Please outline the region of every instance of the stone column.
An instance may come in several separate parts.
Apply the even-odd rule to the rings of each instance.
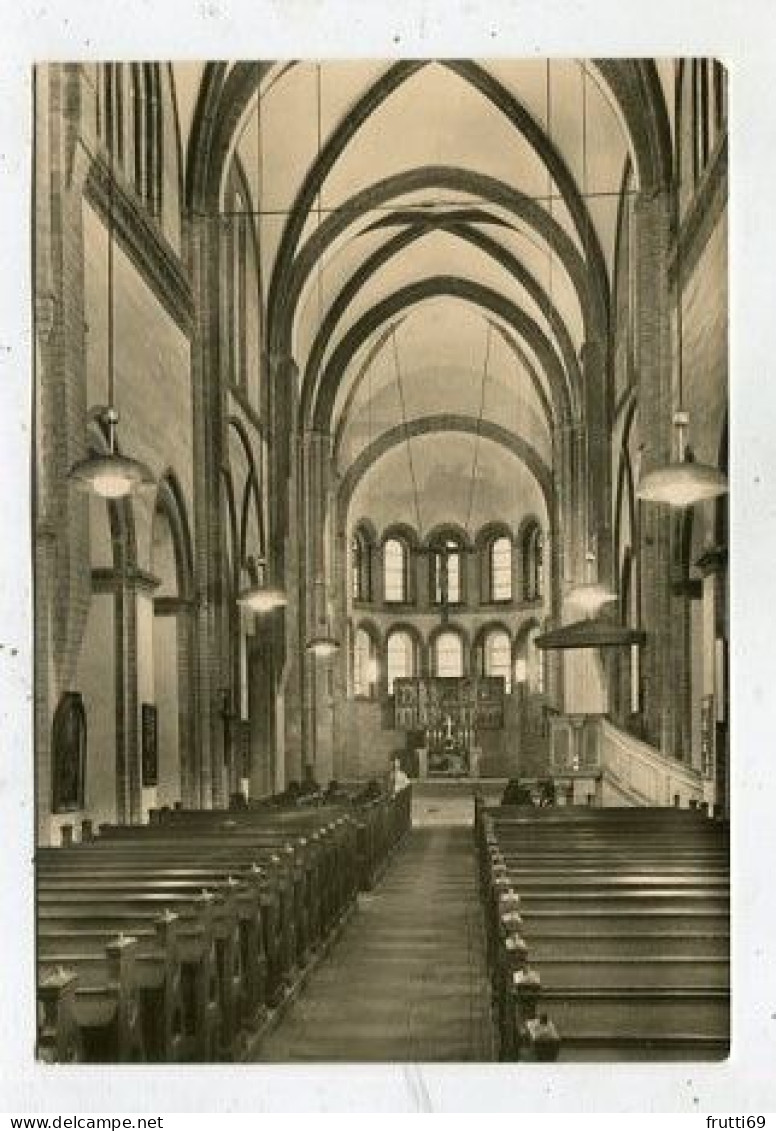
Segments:
[[[668,192],[640,193],[634,208],[636,279],[636,332],[635,349],[641,434],[644,439],[641,474],[667,462],[672,456],[672,425],[673,401],[668,278],[668,254],[671,235],[672,202]],[[647,739],[668,754],[676,753],[677,706],[671,675],[676,660],[675,649],[685,645],[672,629],[671,566],[671,510],[662,504],[639,503],[639,547],[642,577],[642,623],[648,636],[644,651],[645,723]]]
[[[587,448],[586,480],[587,486],[587,540],[595,539],[598,579],[603,582],[612,583],[611,509],[610,430],[607,390],[607,351],[605,342],[589,340],[582,345],[581,356],[584,383],[587,394],[586,418]]]
[[[334,491],[330,513],[335,524],[335,542],[334,546],[332,587],[334,596],[334,620],[340,640],[340,649],[333,666],[333,744],[332,777],[344,777],[341,766],[341,759],[346,750],[348,738],[348,718],[347,714],[349,653],[350,640],[348,634],[348,587],[349,583],[348,562],[348,545],[346,515],[341,513],[342,509],[338,504],[338,492]]]
[[[276,775],[272,787],[280,790],[290,779],[300,780],[302,769],[302,684],[303,674],[301,658],[304,642],[304,625],[300,609],[301,579],[304,573],[302,526],[302,459],[297,440],[299,397],[299,371],[292,355],[275,353],[265,356],[267,396],[266,413],[270,423],[267,552],[270,582],[284,587],[288,605],[272,614],[272,641],[276,719],[274,731]]]
[[[300,638],[300,653],[303,670],[302,752],[305,764],[315,766],[321,734],[320,711],[329,701],[328,680],[331,660],[317,659],[305,650],[309,639],[325,630],[334,631],[328,613],[330,595],[325,538],[325,528],[329,503],[331,468],[331,437],[326,433],[309,430],[302,438],[300,448],[302,480],[302,512],[303,516],[299,587],[300,605],[300,624],[303,628]]]
[[[223,521],[221,493],[221,468],[224,460],[225,416],[225,392],[219,375],[219,301],[220,222],[217,216],[192,217],[189,226],[189,248],[193,295],[196,314],[192,344],[193,446],[195,519],[194,526],[194,583],[197,596],[195,624],[198,663],[195,670],[194,691],[201,755],[199,761],[199,802],[202,807],[224,806],[224,731],[222,715],[222,693],[230,678],[228,657],[224,653],[225,596],[223,549]]]

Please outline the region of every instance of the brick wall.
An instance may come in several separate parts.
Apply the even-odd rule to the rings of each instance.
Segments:
[[[48,66],[39,88],[38,134],[45,139],[35,204],[38,241],[35,277],[37,301],[50,300],[54,312],[51,332],[39,356],[38,457],[43,473],[37,481],[37,511],[47,531],[38,529],[36,575],[43,580],[36,600],[36,662],[48,675],[37,684],[36,739],[39,775],[39,834],[44,841],[55,835],[62,819],[51,820],[50,781],[50,728],[58,698],[65,690],[85,690],[89,744],[85,815],[98,821],[139,814],[139,708],[153,694],[153,651],[149,629],[138,648],[134,593],[125,589],[120,620],[110,614],[116,601],[109,590],[92,596],[92,569],[113,567],[114,559],[105,503],[86,500],[69,485],[65,473],[86,451],[88,410],[107,403],[107,226],[87,198],[88,161],[76,138],[93,127],[88,105],[92,89],[76,67]],[[172,468],[180,484],[190,527],[194,527],[191,372],[188,331],[178,326],[155,290],[117,239],[114,243],[114,333],[116,397],[121,414],[119,437],[121,450],[147,462],[157,476]],[[155,493],[133,499],[132,510],[136,555],[126,566],[152,572],[151,532]],[[123,750],[124,770],[116,765]]]

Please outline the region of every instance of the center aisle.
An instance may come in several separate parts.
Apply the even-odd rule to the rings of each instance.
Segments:
[[[483,919],[476,884],[472,828],[458,827],[414,828],[380,884],[371,893],[359,895],[359,909],[276,1029],[268,1035],[255,1059],[262,1062],[305,1061],[492,1061],[493,1053]]]

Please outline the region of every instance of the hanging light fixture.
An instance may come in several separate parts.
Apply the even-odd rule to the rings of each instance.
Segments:
[[[306,641],[306,651],[316,658],[325,659],[332,657],[338,650],[340,646],[329,625],[328,609],[326,605],[325,585],[324,576],[318,575],[314,581],[315,599],[315,607],[317,611],[318,622],[316,632]],[[317,156],[320,160],[321,148],[321,68],[318,62],[316,72],[317,134]],[[323,297],[322,288],[322,266],[319,258],[317,268],[317,289],[318,321],[320,326],[322,320]],[[317,226],[320,230],[321,220],[321,191],[319,187],[317,202]],[[324,569],[326,555],[324,550]]]
[[[677,455],[675,460],[646,473],[640,478],[636,491],[637,497],[643,501],[663,504],[675,508],[685,508],[726,494],[728,490],[727,477],[716,467],[696,461],[687,440],[689,428],[689,414],[683,406],[683,363],[682,266],[679,206],[679,185],[677,184],[675,205],[677,322],[677,367],[678,407],[672,420],[677,434]]]
[[[339,650],[339,642],[331,630],[326,602],[324,576],[318,575],[314,581],[315,597],[315,604],[318,620],[318,627],[312,636],[307,640],[306,651],[316,658],[325,659],[332,657]],[[317,155],[320,160],[321,144],[321,77],[320,64],[317,64],[316,78],[317,124]],[[317,269],[317,286],[318,320],[320,325],[322,319],[323,296],[322,291],[322,266],[319,258]],[[321,224],[321,195],[319,190],[317,201],[317,213],[318,229]]]
[[[318,612],[318,626],[315,632],[308,640],[306,644],[306,651],[318,658],[324,659],[333,656],[339,649],[339,642],[330,629],[327,613],[323,612],[324,601],[322,600],[324,585],[323,577],[319,576],[315,580],[316,604]]]
[[[339,641],[327,631],[311,638],[307,643],[307,651],[318,658],[327,658],[333,656],[339,650]]]
[[[573,586],[566,594],[566,601],[580,609],[587,619],[595,616],[604,606],[617,600],[617,595],[613,590],[594,578],[596,554],[589,550],[586,554],[586,579],[584,583]]]
[[[585,582],[571,587],[566,594],[566,601],[580,610],[584,615],[582,619],[535,636],[535,646],[542,650],[566,650],[600,648],[620,648],[645,643],[645,633],[610,621],[601,615],[606,606],[617,600],[616,592],[595,578],[597,555],[590,547],[585,556]],[[583,197],[585,201],[585,222],[583,230],[583,245],[587,259],[589,236],[588,184],[587,179],[587,113],[586,74],[583,66],[581,73],[582,150]],[[548,61],[547,70],[547,115],[549,124],[550,102],[550,74]],[[552,260],[550,256],[550,298],[552,294]],[[550,186],[549,209],[552,214],[552,195]]]
[[[252,584],[239,592],[236,602],[242,607],[259,614],[267,613],[286,606],[288,602],[286,591],[281,587],[268,582],[268,563],[263,556],[255,564],[251,558],[246,564],[252,572]],[[256,247],[259,247],[260,207],[262,192],[262,135],[261,112],[261,65],[257,62],[256,90],[257,94],[256,123],[256,185],[253,204],[253,210],[257,232]],[[260,311],[262,302],[260,264],[257,257],[255,272],[257,315]],[[272,434],[272,383],[270,379],[268,390],[268,416],[271,438]],[[262,546],[265,544],[264,523],[261,519],[262,508],[260,506],[260,530]],[[257,351],[257,367],[261,365],[260,353]]]
[[[108,431],[108,453],[93,453],[72,466],[67,477],[75,488],[109,499],[118,499],[128,496],[134,489],[155,484],[155,478],[148,466],[137,460],[121,455],[116,449],[116,427],[119,417],[115,408],[111,407],[104,411],[101,417],[106,423]]]
[[[238,593],[237,602],[242,607],[259,614],[270,612],[287,604],[287,597],[283,589],[265,582],[266,564],[262,558],[256,565],[256,578],[255,582]]]
[[[728,490],[728,479],[717,467],[695,461],[691,448],[686,443],[685,438],[689,425],[689,414],[680,408],[674,415],[673,421],[677,434],[677,459],[644,475],[640,480],[636,491],[637,497],[644,501],[665,504],[675,508],[683,508],[724,495]]]
[[[115,396],[113,259],[114,241],[114,192],[115,182],[113,140],[108,143],[109,161],[107,279],[108,286],[107,333],[108,363],[107,367],[108,405],[100,417],[107,427],[108,453],[93,453],[73,465],[66,477],[75,488],[108,499],[118,499],[128,496],[133,490],[156,484],[154,475],[145,463],[120,454],[117,448],[116,430],[119,419]]]

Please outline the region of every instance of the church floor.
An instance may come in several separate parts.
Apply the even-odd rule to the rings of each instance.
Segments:
[[[473,837],[471,827],[434,825],[414,829],[373,892],[360,895],[358,910],[275,1030],[266,1037],[254,1060],[263,1062],[328,1061],[488,1061],[494,1059],[486,967],[484,926],[476,885]]]

